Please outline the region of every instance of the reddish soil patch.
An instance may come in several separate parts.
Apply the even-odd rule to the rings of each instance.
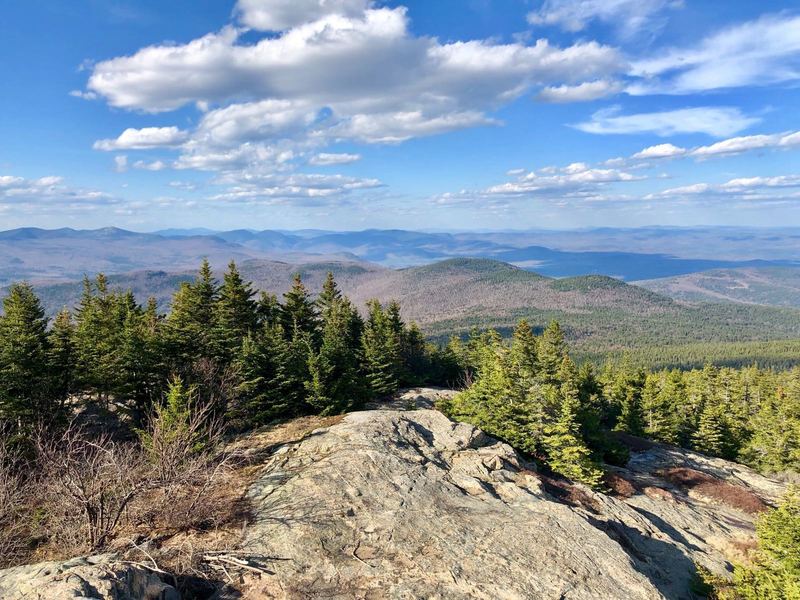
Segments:
[[[588,493],[565,479],[558,478],[534,472],[529,472],[529,474],[534,475],[542,481],[544,491],[559,501],[574,507],[581,507],[595,514],[600,513],[601,507],[593,497]]]
[[[629,498],[633,496],[637,493],[637,490],[633,483],[616,473],[607,473],[604,477],[604,483],[610,490],[612,495],[623,498]]]
[[[660,500],[664,501],[673,502],[677,501],[674,495],[669,491],[663,488],[652,486],[647,486],[643,488],[642,492],[648,497],[655,500]]]
[[[693,491],[702,496],[716,500],[731,507],[736,508],[750,514],[755,514],[765,511],[767,507],[763,500],[747,489],[732,484],[710,475],[693,469],[685,468],[670,468],[656,472],[657,475],[678,486],[689,491]]]

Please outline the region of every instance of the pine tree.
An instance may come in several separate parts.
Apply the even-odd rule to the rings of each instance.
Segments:
[[[216,358],[224,364],[231,362],[246,335],[255,330],[258,319],[257,306],[253,299],[254,294],[250,284],[244,282],[233,260],[223,278],[223,283],[218,290],[217,299],[213,309],[212,350]]]
[[[265,325],[260,331],[254,332],[246,336],[238,353],[236,361],[241,379],[236,400],[230,408],[229,418],[240,428],[262,425],[278,418],[296,415],[303,409],[298,403],[297,398],[291,395],[286,376],[289,348],[280,324]]]
[[[77,362],[75,340],[75,328],[71,314],[67,309],[63,309],[56,316],[49,334],[49,345],[48,368],[52,376],[52,389],[53,399],[57,401],[62,408],[70,395],[76,390],[75,379],[75,372]]]
[[[284,301],[281,308],[280,319],[287,339],[291,340],[301,334],[307,334],[315,343],[318,335],[318,315],[309,293],[302,281],[300,274],[296,274],[290,290],[284,294]]]
[[[591,458],[591,454],[581,437],[577,421],[578,401],[579,392],[576,382],[566,379],[561,386],[562,406],[558,421],[546,427],[543,444],[548,456],[548,465],[556,472],[570,479],[584,483],[593,487],[599,486],[602,479],[602,472]]]
[[[37,420],[51,421],[54,416],[50,402],[50,386],[48,364],[49,343],[47,335],[47,320],[40,301],[29,284],[13,284],[3,302],[4,313],[0,318],[0,416],[19,430],[32,426]]]
[[[309,372],[310,378],[307,384],[308,402],[315,410],[325,415],[339,413],[358,405],[363,401],[365,393],[359,377],[359,366],[360,318],[349,300],[340,298],[332,301],[325,311],[321,346],[319,352],[309,354]]]
[[[368,304],[368,317],[364,327],[362,341],[364,368],[366,379],[374,396],[385,396],[393,393],[398,389],[399,381],[398,375],[400,360],[400,350],[399,343],[387,314],[377,300],[371,300]]]
[[[201,358],[209,358],[212,354],[212,332],[218,288],[208,261],[204,260],[195,281],[191,283],[183,282],[172,298],[171,309],[166,322],[166,340],[170,356],[175,364],[172,366],[187,365]]]
[[[724,418],[719,407],[714,405],[709,402],[704,405],[701,411],[697,429],[693,436],[693,441],[692,445],[695,450],[711,456],[723,456],[725,445],[726,430],[724,422]]]

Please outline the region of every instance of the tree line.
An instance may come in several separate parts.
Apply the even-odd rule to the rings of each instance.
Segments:
[[[738,369],[707,366],[701,369],[645,371],[626,357],[608,362],[599,369],[589,362],[578,367],[571,358],[560,325],[554,321],[537,337],[526,321],[520,321],[509,344],[496,332],[474,332],[467,341],[451,340],[448,350],[466,376],[466,390],[441,407],[453,418],[468,421],[548,464],[555,472],[592,485],[601,484],[601,463],[624,464],[628,453],[611,431],[643,437],[747,464],[765,473],[800,471],[800,368],[782,371],[752,367]]]
[[[314,299],[298,275],[280,301],[275,294],[253,292],[252,284],[243,280],[233,261],[219,283],[205,260],[194,282],[184,282],[174,294],[169,312],[161,315],[154,299],[139,305],[132,293],[110,289],[105,275],[85,279],[82,298],[73,311],[64,308],[49,324],[39,299],[28,283],[13,284],[4,300],[0,326],[0,419],[5,427],[23,438],[42,420],[52,424],[65,420],[75,399],[93,400],[127,413],[134,427],[140,425],[174,388],[198,405],[211,406],[215,417],[223,417],[228,425],[243,430],[275,419],[309,413],[332,414],[356,408],[368,398],[387,396],[403,386],[442,381],[454,376],[455,363],[438,348],[426,342],[418,327],[404,323],[398,302],[369,301],[364,318],[329,274],[318,297]]]

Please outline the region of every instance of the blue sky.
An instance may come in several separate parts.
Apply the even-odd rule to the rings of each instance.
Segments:
[[[167,227],[364,229],[369,227],[427,229],[509,229],[657,225],[800,225],[800,12],[795,1],[730,1],[722,12],[717,0],[435,0],[403,2],[356,0],[174,0],[170,2],[114,0],[31,0],[4,5],[0,22],[0,227],[96,227],[114,225],[141,231]]]

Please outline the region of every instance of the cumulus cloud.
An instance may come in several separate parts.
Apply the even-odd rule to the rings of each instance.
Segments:
[[[616,27],[625,36],[631,36],[645,28],[654,29],[654,22],[665,10],[682,6],[682,0],[545,0],[539,9],[528,14],[527,19],[530,24],[540,26],[558,26],[567,31],[572,32],[583,31],[592,21],[599,21]]]
[[[622,84],[616,81],[604,80],[597,80],[599,81],[585,82],[578,85],[573,85],[549,86],[542,89],[536,97],[541,101],[555,103],[581,102],[594,100],[612,95],[618,93],[623,88]]]
[[[239,31],[229,27],[183,45],[154,45],[132,54],[95,64],[87,88],[107,99],[112,106],[155,112],[172,110],[196,102],[217,103],[259,99],[299,101],[319,107],[329,106],[338,114],[420,111],[435,115],[466,110],[485,110],[513,99],[535,85],[577,84],[619,71],[625,66],[617,50],[590,41],[561,49],[541,39],[532,45],[472,41],[441,44],[434,39],[411,36],[405,8],[368,10],[352,18],[334,14],[293,28],[276,37],[267,37],[249,45],[239,40]]]
[[[118,202],[115,198],[101,191],[79,188],[68,186],[60,176],[48,176],[32,179],[8,175],[0,175],[0,201],[10,204],[23,204],[33,206],[46,206],[63,205],[67,206],[112,204]]]
[[[631,158],[642,159],[652,159],[682,157],[692,157],[700,159],[736,154],[757,150],[768,149],[788,149],[800,147],[800,131],[776,134],[763,134],[728,138],[712,144],[693,148],[686,148],[678,147],[668,143],[652,146],[634,154]]]
[[[700,107],[658,112],[642,113],[625,115],[621,114],[619,106],[595,112],[589,121],[576,124],[573,126],[584,132],[598,134],[627,134],[652,133],[664,137],[678,134],[703,133],[716,137],[722,137],[734,134],[760,121],[760,118],[745,116],[738,108],[726,107]]]
[[[658,93],[675,94],[686,94],[721,89],[800,81],[800,15],[778,13],[732,26],[708,36],[697,45],[669,50],[660,50],[656,56],[633,62],[630,74],[645,80],[634,83],[627,88],[628,93],[641,95]]]
[[[687,150],[669,143],[665,143],[648,147],[634,154],[632,158],[641,159],[648,159],[671,158],[686,155]]]
[[[744,177],[732,179],[721,184],[699,183],[671,188],[645,196],[646,200],[663,199],[675,199],[701,196],[707,199],[718,201],[755,201],[770,202],[800,199],[800,194],[789,190],[793,188],[800,188],[800,175],[793,175]]]
[[[263,175],[259,174],[237,174],[234,182],[227,178],[217,183],[233,183],[225,191],[212,197],[213,200],[263,204],[279,204],[289,201],[301,200],[311,204],[328,203],[332,200],[340,200],[352,193],[364,190],[371,190],[381,187],[382,183],[376,179],[363,179],[338,175],[304,174],[295,173],[290,175],[276,174]]]
[[[369,0],[238,0],[235,11],[240,22],[247,27],[263,31],[282,31],[330,15],[358,16],[372,4]]]
[[[148,149],[176,147],[188,138],[188,132],[183,131],[176,127],[150,127],[139,129],[129,128],[124,131],[115,139],[103,139],[94,143],[94,148],[98,150],[110,151],[121,150],[144,150]]]
[[[361,155],[357,154],[341,153],[320,153],[313,156],[309,161],[310,164],[318,166],[326,166],[348,164],[359,161],[361,159]]]
[[[508,173],[512,180],[477,191],[463,191],[457,194],[450,193],[445,196],[439,196],[436,200],[438,204],[463,202],[467,199],[518,198],[537,198],[557,200],[595,198],[611,184],[639,181],[645,178],[624,170],[612,168],[596,168],[584,163],[576,162],[563,167],[546,167],[533,171],[513,170]]]

